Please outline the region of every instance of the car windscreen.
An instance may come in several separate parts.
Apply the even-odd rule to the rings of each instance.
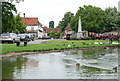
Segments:
[[[2,36],[10,36],[10,34],[8,33],[4,34],[0,35]]]

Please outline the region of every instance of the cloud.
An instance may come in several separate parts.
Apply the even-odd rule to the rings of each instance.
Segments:
[[[62,20],[63,16],[64,16],[65,12],[72,11],[70,12],[76,13],[76,12],[79,8],[80,6],[87,5],[91,5],[101,7],[103,9],[104,9],[110,6],[112,7],[116,6],[117,8],[118,2],[120,0],[108,0],[110,1],[106,0],[24,0],[24,2],[21,2],[18,4],[16,6],[19,12],[24,13],[26,13],[26,16],[29,17],[38,17],[40,22],[43,24],[48,26],[49,25],[49,21],[53,20],[55,22],[55,26],[57,26],[59,21]],[[21,16],[23,17],[22,13]]]

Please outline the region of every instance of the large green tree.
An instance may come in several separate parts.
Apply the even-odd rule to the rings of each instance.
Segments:
[[[109,7],[105,9],[105,15],[106,17],[105,24],[106,22],[105,31],[108,31],[117,30],[120,25],[120,21],[119,23],[120,19],[119,20],[120,16],[118,12],[116,7],[112,8],[113,7]]]
[[[22,24],[21,20],[23,19],[21,19],[19,14],[16,16],[15,17],[13,13],[16,13],[17,15],[17,10],[14,4],[13,5],[11,0],[11,2],[2,2],[2,32],[13,32],[17,33],[21,32],[25,32],[25,26]]]
[[[13,12],[17,13],[17,9],[16,9],[15,5],[11,4],[13,3],[6,2],[2,2],[2,32],[12,32],[14,29],[15,31],[14,18]]]
[[[74,18],[72,18],[71,23],[70,23],[73,30],[76,32],[78,31],[78,25],[79,15],[81,17],[82,29],[87,31],[90,32],[94,32],[98,33],[102,32],[103,28],[105,25],[104,21],[105,19],[105,15],[104,11],[100,8],[98,7],[94,7],[90,5],[86,6],[88,5],[84,5],[83,7],[79,7],[79,9],[76,14]]]
[[[75,15],[71,12],[66,12],[64,15],[64,19],[63,17],[62,21],[59,22],[59,26],[60,26],[62,33],[67,26],[69,22],[70,23],[71,20],[74,16]]]
[[[15,27],[14,25],[15,29],[14,31],[13,29],[13,32],[18,33],[22,33],[26,32],[26,25],[25,25],[20,21],[22,21],[22,17],[21,19],[20,14],[19,14],[15,16],[14,17],[14,21]]]

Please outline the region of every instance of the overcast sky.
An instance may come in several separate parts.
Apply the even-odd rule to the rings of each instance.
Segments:
[[[24,2],[19,2],[21,3],[17,4],[16,5],[18,12],[21,12],[21,17],[23,17],[23,13],[27,14],[26,15],[26,17],[38,17],[38,20],[44,25],[49,26],[49,21],[54,21],[55,25],[56,26],[57,26],[59,21],[63,19],[61,18],[63,18],[65,13],[69,11],[70,11],[75,14],[79,8],[80,6],[87,5],[91,5],[99,7],[103,9],[107,8],[108,7],[114,7],[114,6],[118,8],[118,1],[120,1],[120,0],[24,0]]]

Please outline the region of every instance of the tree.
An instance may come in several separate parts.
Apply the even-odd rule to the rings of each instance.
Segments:
[[[21,19],[20,14],[19,14],[15,16],[14,17],[15,30],[12,32],[18,33],[22,33],[26,32],[26,25],[25,25],[20,21],[22,21],[22,17]]]
[[[106,26],[105,26],[105,31],[112,31],[112,30],[117,30],[119,26],[120,26],[119,21],[120,20],[119,18],[119,14],[116,7],[113,8],[112,7],[109,7],[105,9],[105,16],[106,16],[106,20],[105,20]],[[119,20],[118,20],[119,19]]]
[[[14,19],[13,12],[17,13],[17,11],[15,5],[11,4],[13,3],[6,2],[2,2],[2,32],[13,32],[11,31],[15,30]]]
[[[48,32],[48,36],[53,37],[51,38],[56,38],[56,39],[60,38],[60,32]]]
[[[11,32],[18,33],[22,33],[26,31],[26,27],[27,26],[23,25],[22,21],[21,23],[22,19],[20,16],[20,14],[19,14],[15,16],[14,16],[13,12],[17,13],[17,9],[16,9],[15,5],[12,4],[12,1],[11,3],[9,2],[2,2],[2,32]]]
[[[71,23],[70,21],[71,27],[76,33],[78,30],[78,25],[79,15],[81,17],[82,29],[87,31],[90,32],[94,32],[98,33],[102,32],[103,28],[105,24],[104,22],[105,18],[105,14],[103,10],[102,9],[98,7],[94,7],[90,5],[86,6],[85,4],[83,7],[79,7],[79,9],[76,14],[74,18],[72,18]]]
[[[49,24],[49,28],[54,28],[54,21],[50,21]]]
[[[59,26],[60,26],[62,32],[63,32],[65,28],[68,24],[68,22],[69,24],[71,20],[74,16],[74,14],[70,12],[66,12],[64,15],[64,19],[63,17],[62,21],[59,22]]]

